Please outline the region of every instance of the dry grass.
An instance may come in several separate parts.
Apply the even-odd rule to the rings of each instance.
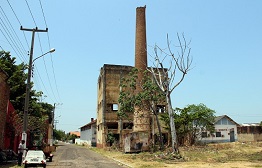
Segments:
[[[155,167],[160,168],[178,167],[195,168],[201,167],[204,168],[212,167],[216,168],[220,167],[235,168],[262,168],[262,142],[246,143],[241,143],[236,142],[232,143],[211,144],[204,146],[199,146],[181,147],[180,150],[181,156],[174,155],[168,151],[152,153],[144,152],[136,154],[133,153],[129,154],[124,154],[123,152],[115,150],[109,148],[105,150],[103,149],[93,148],[91,149],[95,151],[120,162],[130,167],[137,168],[151,168]]]

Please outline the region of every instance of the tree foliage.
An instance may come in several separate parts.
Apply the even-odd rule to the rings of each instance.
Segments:
[[[154,81],[152,75],[147,71],[141,73],[144,73],[142,80],[143,81],[137,81],[137,77],[139,72],[137,68],[133,68],[131,72],[126,76],[121,79],[120,86],[120,95],[118,101],[120,105],[120,108],[117,114],[120,118],[122,117],[126,118],[128,116],[126,112],[130,112],[135,113],[136,111],[135,110],[139,110],[144,109],[142,110],[150,111],[156,118],[158,129],[160,136],[161,149],[163,149],[163,144],[161,127],[159,122],[158,117],[157,105],[161,104],[161,105],[165,106],[165,95],[161,92],[159,88]],[[141,91],[140,92],[136,92],[136,87],[141,87]],[[139,108],[135,109],[135,107]],[[136,84],[139,83],[139,85]]]
[[[23,63],[16,65],[16,58],[11,56],[9,52],[0,51],[0,66],[8,75],[8,84],[10,88],[10,101],[14,107],[17,114],[15,119],[22,124],[23,117],[24,107],[26,88],[26,84],[27,74],[24,72],[27,70],[28,66]],[[31,88],[30,95],[29,103],[28,120],[28,130],[33,131],[40,131],[45,134],[48,122],[45,122],[49,119],[51,121],[53,106],[47,103],[40,102],[40,98],[44,92],[33,90]],[[33,83],[30,83],[30,87],[33,88]]]
[[[206,130],[212,132],[214,131],[214,125],[213,127],[215,116],[215,111],[207,107],[203,104],[199,104],[197,105],[191,104],[193,105],[189,105],[182,109],[177,108],[173,111],[177,112],[174,115],[174,120],[175,120],[178,139],[179,144],[182,145],[191,145],[195,143],[197,139],[198,137],[199,139],[200,130]],[[163,114],[162,116],[161,114],[161,120],[165,122],[166,127],[165,128],[170,130],[169,124],[170,120],[168,115]]]
[[[127,77],[122,77],[120,83],[120,92],[118,102],[120,106],[118,111],[117,114],[119,118],[123,119],[128,117],[127,113],[134,113],[135,110],[136,98],[135,92],[136,88],[136,82],[138,70],[135,68],[133,68],[129,73]]]
[[[64,131],[62,130],[58,130],[54,129],[53,135],[54,139],[63,141],[66,140],[66,135]]]
[[[0,66],[7,74],[9,78],[8,77],[8,81],[7,81],[10,88],[10,100],[14,107],[18,113],[22,113],[23,111],[25,94],[26,86],[25,82],[27,78],[26,74],[24,72],[26,69],[26,65],[23,63],[16,65],[16,58],[11,56],[9,52],[1,51],[0,52]]]

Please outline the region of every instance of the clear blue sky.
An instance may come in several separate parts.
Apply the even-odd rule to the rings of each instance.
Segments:
[[[43,101],[53,104],[58,103],[55,114],[58,120],[57,129],[61,129],[67,132],[76,130],[80,127],[90,122],[90,118],[96,118],[97,96],[97,82],[100,68],[105,64],[134,65],[136,7],[146,5],[147,35],[148,51],[153,52],[152,46],[156,44],[166,49],[166,35],[169,34],[172,44],[176,45],[176,33],[184,33],[186,38],[191,41],[191,55],[193,59],[193,68],[186,77],[182,84],[173,92],[172,99],[173,106],[182,108],[187,105],[203,103],[210,108],[216,111],[216,115],[227,115],[239,123],[261,122],[262,118],[262,65],[262,52],[262,17],[262,0],[234,0],[230,1],[224,0],[217,1],[203,0],[196,1],[176,0],[155,1],[135,0],[126,1],[120,0],[98,0],[94,1],[86,0],[55,0],[19,0],[1,0],[0,19],[0,46],[5,50],[10,51],[12,56],[17,57],[17,63],[24,61],[28,63],[27,51],[29,51],[32,33],[20,30],[21,25],[25,28],[35,28],[44,29],[48,27],[48,33],[37,33],[35,39],[34,58],[43,54],[51,48],[56,48],[55,52],[35,61],[35,69],[33,80],[36,90],[44,91]],[[147,64],[152,65],[150,58]],[[14,43],[10,42],[13,37]],[[9,34],[6,29],[10,30]]]

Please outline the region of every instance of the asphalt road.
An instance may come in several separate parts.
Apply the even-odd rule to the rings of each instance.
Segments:
[[[75,145],[73,144],[59,144],[62,145],[56,148],[58,149],[54,153],[53,161],[51,162],[47,162],[47,168],[71,168],[69,167],[76,168],[123,168],[124,166],[117,162],[109,158],[103,156],[84,147]]]

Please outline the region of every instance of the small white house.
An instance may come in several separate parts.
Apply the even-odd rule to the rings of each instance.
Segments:
[[[202,131],[199,138],[199,141],[205,143],[209,143],[216,142],[214,143],[229,142],[233,142],[237,141],[238,137],[237,136],[237,126],[240,125],[226,115],[222,115],[215,118],[214,126],[215,130],[215,132],[213,133],[208,132],[210,131]]]
[[[91,118],[91,122],[81,127],[80,128],[80,144],[87,144],[89,146],[96,146],[96,121],[98,121],[93,119],[95,118]]]

